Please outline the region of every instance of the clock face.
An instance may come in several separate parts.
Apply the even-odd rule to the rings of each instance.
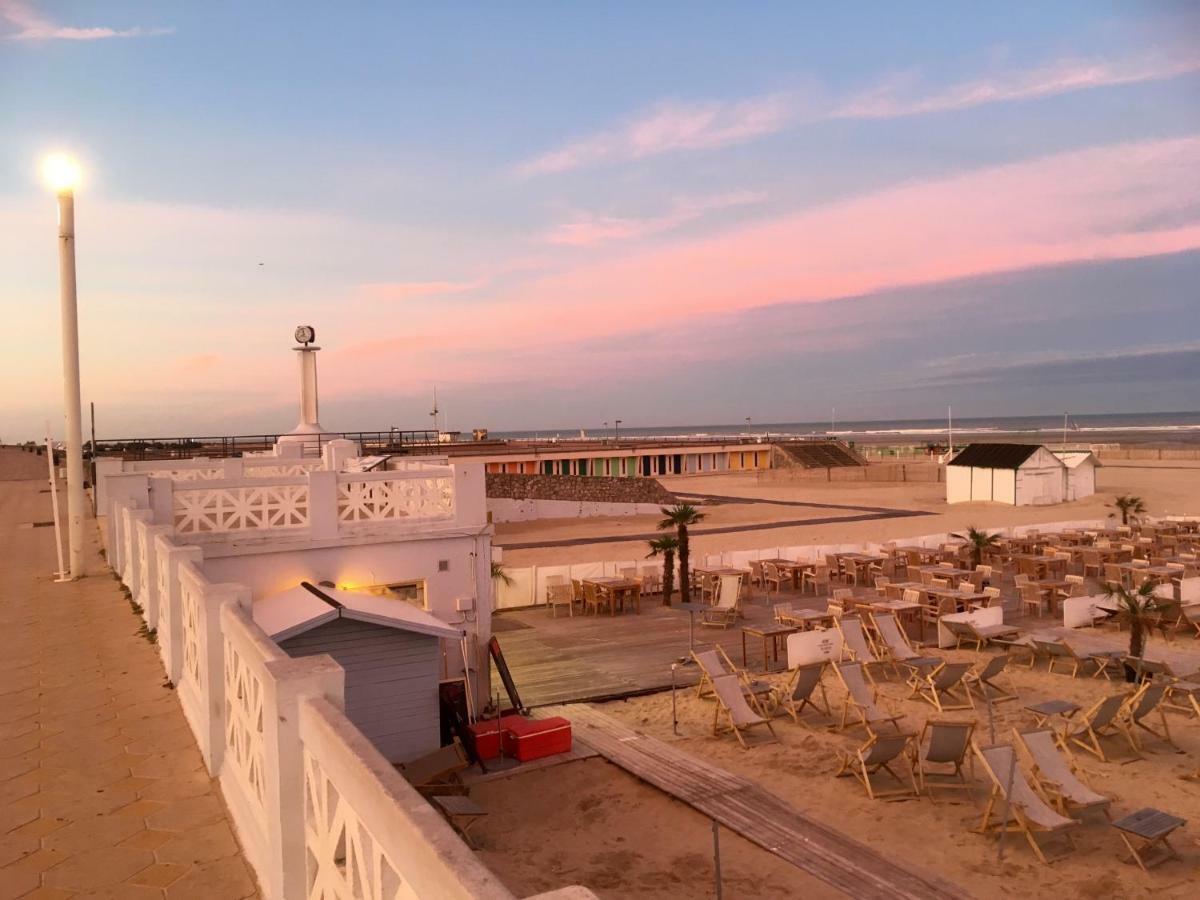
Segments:
[[[315,341],[315,331],[311,326],[305,325],[301,325],[296,328],[294,337],[297,342],[306,344]]]

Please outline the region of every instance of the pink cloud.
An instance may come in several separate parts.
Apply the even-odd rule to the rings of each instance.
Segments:
[[[875,88],[857,96],[830,112],[830,118],[892,118],[966,109],[992,103],[1028,100],[1095,88],[1169,79],[1200,71],[1200,60],[1141,59],[1112,62],[1069,59],[1029,71],[1002,74],[990,79],[983,79],[952,86],[943,91],[923,96],[903,96],[901,90],[911,78],[894,76]]]
[[[545,236],[544,240],[548,243],[562,246],[589,247],[611,242],[646,237],[670,231],[702,217],[711,212],[763,202],[766,194],[750,192],[736,192],[709,197],[688,198],[675,202],[667,212],[660,215],[642,218],[626,218],[587,214],[558,226]]]
[[[431,314],[403,338],[406,379],[453,371],[463,382],[582,375],[584,361],[601,360],[598,371],[619,369],[635,336],[713,320],[748,309],[786,303],[815,302],[902,287],[1083,260],[1140,257],[1200,248],[1200,220],[1161,230],[1139,230],[1138,223],[1199,202],[1200,136],[1095,148],[971,172],[950,178],[907,184],[701,239],[679,242],[581,266],[496,295],[473,309],[470,328]],[[384,338],[342,351],[359,365],[394,357],[398,343]]]
[[[663,104],[643,116],[611,130],[598,132],[569,142],[521,165],[517,171],[524,176],[567,171],[585,166],[639,159],[677,150],[690,150],[728,146],[776,132],[785,126],[792,116],[791,102],[780,94],[730,102],[717,101],[695,104]]]
[[[137,27],[126,29],[115,29],[108,27],[70,27],[56,24],[41,14],[29,3],[24,0],[0,0],[0,18],[16,27],[17,31],[2,35],[5,40],[37,41],[53,40],[89,41],[106,39],[157,36],[173,33],[174,29],[155,27],[151,28]]]
[[[464,293],[477,289],[486,283],[485,278],[462,282],[446,281],[372,283],[360,285],[359,290],[369,299],[387,302],[410,300],[415,298]]]

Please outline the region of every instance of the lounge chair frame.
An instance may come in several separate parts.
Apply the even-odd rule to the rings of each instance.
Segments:
[[[834,777],[852,775],[862,784],[871,800],[902,796],[915,796],[920,794],[911,759],[910,745],[915,735],[909,731],[883,735],[872,733],[864,744],[851,753],[839,752],[840,766]],[[893,778],[898,786],[881,790],[872,779],[881,772],[885,772]],[[901,764],[907,769],[908,783],[891,767],[893,763]]]
[[[974,831],[983,834],[996,833],[1002,831],[1022,834],[1039,860],[1045,865],[1050,862],[1036,836],[1040,834],[1062,835],[1072,851],[1076,848],[1069,830],[1081,824],[1076,820],[1063,816],[1047,804],[1028,783],[1016,760],[1016,753],[1012,746],[1002,744],[989,747],[976,747],[976,752],[992,783],[992,789],[979,825]],[[1007,817],[992,818],[998,807],[1007,810]]]

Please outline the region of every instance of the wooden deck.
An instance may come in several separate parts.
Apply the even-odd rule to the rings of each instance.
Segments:
[[[545,608],[510,610],[494,615],[493,626],[523,703],[531,708],[551,704],[605,699],[660,690],[671,685],[673,663],[689,654],[689,613],[677,608],[667,609],[654,597],[643,601],[641,614],[574,616],[552,618]],[[694,644],[701,650],[719,642],[739,666],[742,660],[741,627],[719,628],[700,626],[697,615]],[[774,619],[763,597],[744,605],[744,624],[763,624]],[[680,666],[676,672],[677,684],[688,685],[697,682],[696,666]],[[754,640],[747,646],[754,669],[761,669],[761,644]],[[826,600],[812,601],[813,607],[824,607]],[[501,684],[493,674],[493,685]]]
[[[969,893],[943,880],[900,865],[782,801],[751,780],[733,774],[636,731],[589,706],[576,704],[544,708],[542,715],[563,715],[572,721],[575,741],[587,744],[615,764],[648,783],[668,793],[750,841],[851,897],[860,898],[932,900],[967,897]]]

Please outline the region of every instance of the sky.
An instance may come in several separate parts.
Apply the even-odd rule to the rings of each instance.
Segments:
[[[0,441],[62,431],[55,197],[37,179],[47,152],[70,151],[84,166],[76,204],[83,403],[95,402],[99,437],[277,433],[298,420],[294,326],[311,323],[320,339],[321,424],[336,431],[427,427],[434,386],[447,428],[558,429],[742,422],[853,420],[974,416],[1195,410],[1200,400],[1200,4],[1184,2],[844,3],[286,3],[0,0],[0,320],[8,334],[0,355]]]

